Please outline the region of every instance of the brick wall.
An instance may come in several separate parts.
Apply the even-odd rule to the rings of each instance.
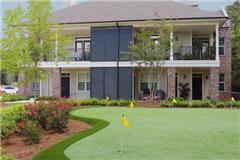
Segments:
[[[167,96],[168,98],[175,97],[175,75],[176,69],[172,67],[170,68],[168,68],[167,71]]]
[[[231,95],[231,70],[232,72],[231,65],[231,54],[232,56],[231,49],[231,29],[230,27],[228,28],[224,28],[220,29],[219,36],[220,37],[224,37],[225,41],[224,51],[224,55],[221,55],[220,58],[220,64],[219,73],[224,73],[225,77],[225,91],[223,92],[219,92],[219,99],[225,99],[223,100],[230,99]]]
[[[60,68],[55,68],[51,70],[52,76],[52,86],[53,96],[55,96],[60,97],[61,95],[61,73]]]
[[[214,68],[210,68],[210,81],[209,90],[209,94],[211,99],[215,100],[219,99],[219,68],[217,67],[212,67]]]

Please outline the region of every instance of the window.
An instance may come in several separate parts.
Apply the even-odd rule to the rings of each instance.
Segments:
[[[224,43],[224,37],[220,37],[219,40],[219,55],[224,55],[224,45],[225,41]]]
[[[219,76],[219,91],[224,91],[225,89],[225,75],[222,73],[220,73]]]
[[[78,75],[78,80],[77,78],[78,82],[77,80],[78,87],[78,91],[89,91],[90,89],[90,73],[88,72],[79,72]]]
[[[89,58],[90,50],[90,39],[88,38],[75,38],[75,52],[79,53],[84,56],[84,59],[88,59]]]
[[[140,91],[144,91],[146,89],[151,89],[150,87],[154,86],[152,87],[156,88],[157,86],[157,82],[156,82],[152,80],[151,79],[151,75],[149,73],[145,72],[140,72]],[[156,74],[152,76],[157,76],[157,74]]]

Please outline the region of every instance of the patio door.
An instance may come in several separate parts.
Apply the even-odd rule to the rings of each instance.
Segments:
[[[61,76],[61,97],[70,97],[70,73],[62,73]]]
[[[192,76],[192,99],[195,100],[201,100],[202,98],[202,74],[200,73],[194,73]]]

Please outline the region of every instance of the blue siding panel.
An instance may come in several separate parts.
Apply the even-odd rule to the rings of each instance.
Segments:
[[[104,68],[91,68],[91,80],[90,78],[91,82],[91,87],[90,87],[91,89],[90,94],[91,92],[91,97],[97,98],[101,99],[104,98],[104,84],[103,86],[104,80]]]
[[[128,99],[128,100],[132,99],[132,68],[128,67],[124,68],[120,67],[122,68],[119,68],[119,99]]]

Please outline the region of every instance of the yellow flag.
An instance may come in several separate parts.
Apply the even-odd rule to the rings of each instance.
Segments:
[[[235,101],[234,97],[232,97],[231,100],[234,101]]]
[[[129,106],[130,108],[134,108],[135,106],[133,102],[131,101]]]
[[[130,126],[127,119],[125,115],[122,115],[122,124],[125,128],[129,128]]]
[[[177,103],[178,102],[174,99],[176,98],[173,98],[173,103]]]

